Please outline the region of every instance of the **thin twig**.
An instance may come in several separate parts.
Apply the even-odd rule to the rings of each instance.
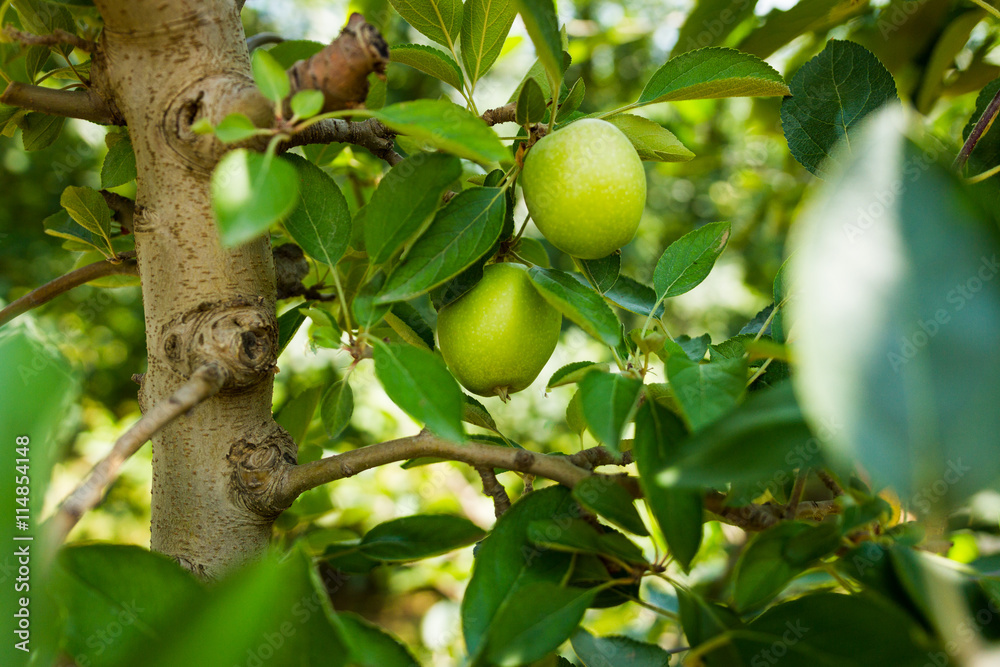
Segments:
[[[511,502],[506,490],[497,478],[494,468],[490,466],[481,465],[474,466],[482,481],[484,495],[491,497],[494,505],[495,516],[498,518],[511,507]]]
[[[809,472],[808,468],[798,471],[793,487],[791,495],[783,513],[783,519],[788,519],[796,516],[799,505],[801,503],[805,487]]]
[[[819,478],[836,498],[837,497],[844,495],[844,491],[837,481],[827,472],[821,469],[816,469],[816,474]]]
[[[209,363],[196,370],[189,379],[168,398],[158,403],[116,441],[111,451],[95,465],[86,478],[61,504],[52,519],[52,529],[56,544],[61,544],[82,516],[100,502],[105,488],[117,478],[121,466],[155,434],[177,418],[220,391],[226,381],[226,372],[216,363]]]
[[[284,42],[285,38],[278,33],[270,32],[262,32],[249,37],[246,40],[247,47],[249,52],[268,44],[276,44]]]
[[[339,119],[329,119],[318,122],[293,135],[279,146],[279,152],[297,146],[312,144],[347,143],[363,147],[379,158],[384,160],[392,166],[402,161],[403,157],[395,151],[393,141],[395,134],[374,117],[364,121],[356,122]]]
[[[109,208],[115,213],[114,217],[119,223],[121,228],[124,232],[133,233],[135,210],[136,206],[134,200],[129,198],[107,190],[101,190],[100,192]]]
[[[481,117],[487,124],[491,126],[506,122],[516,122],[516,103],[510,103],[501,107],[490,109],[484,112]]]
[[[976,145],[983,135],[987,132],[1000,111],[1000,90],[998,90],[969,135],[954,162],[954,167],[957,171],[961,171],[967,162]]]
[[[97,50],[98,44],[61,29],[54,30],[51,34],[41,35],[36,35],[19,30],[11,26],[7,26],[4,31],[11,39],[25,45],[57,46],[65,44],[88,53],[92,53]]]
[[[124,121],[117,118],[102,100],[90,89],[83,91],[60,90],[11,81],[0,96],[0,103],[47,114],[81,119],[104,125],[123,125]]]
[[[117,262],[104,260],[87,265],[66,274],[40,287],[12,302],[0,311],[0,326],[29,310],[42,305],[56,297],[74,288],[96,279],[114,275],[138,275],[134,251],[118,255]]]

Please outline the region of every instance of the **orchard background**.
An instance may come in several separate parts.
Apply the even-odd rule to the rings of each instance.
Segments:
[[[0,585],[3,664],[66,665],[842,665],[992,665],[1000,661],[1000,410],[997,202],[1000,8],[989,0],[701,0],[693,2],[414,0],[383,2],[151,2],[15,0],[0,3],[0,104],[0,263],[0,426],[3,456]],[[607,258],[579,261],[554,248],[529,221],[517,177],[534,140],[590,114],[617,124],[644,160],[647,198],[635,239]],[[435,350],[435,312],[470,289],[493,258],[529,265],[533,287],[563,316],[559,343],[535,382],[506,401],[463,395]],[[27,566],[15,554],[27,534],[35,537]]]

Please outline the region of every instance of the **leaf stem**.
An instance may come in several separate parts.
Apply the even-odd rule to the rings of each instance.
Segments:
[[[963,169],[976,145],[981,138],[990,128],[993,122],[1000,111],[1000,90],[998,90],[969,135],[954,162],[953,166],[958,172]]]
[[[335,267],[331,267],[334,282],[341,308],[346,330],[348,334],[349,341],[353,346],[354,340],[349,312],[349,306],[345,298],[345,294],[339,274]]]
[[[984,0],[970,0],[975,4],[982,8],[996,17],[1000,18],[1000,10],[994,7]]]

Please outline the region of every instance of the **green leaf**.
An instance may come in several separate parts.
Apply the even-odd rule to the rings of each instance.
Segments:
[[[742,51],[767,59],[780,48],[803,34],[814,31],[826,32],[830,27],[838,25],[860,12],[870,11],[869,7],[854,0],[812,0],[808,2],[799,2],[786,9],[772,9],[764,18],[763,24],[757,27],[739,43],[738,48]],[[913,7],[906,4],[907,0],[896,0],[885,8],[878,19],[894,31],[902,25],[898,21],[899,12],[912,11],[906,14],[907,21],[912,15]],[[933,5],[928,8],[935,18],[942,16],[937,7]],[[923,37],[914,36],[913,42],[923,46]],[[917,21],[926,20],[926,17],[918,17]],[[903,35],[895,34],[894,38],[899,38]]]
[[[538,57],[547,72],[550,81],[557,84],[563,80],[563,69],[562,46],[557,14],[552,0],[516,0],[515,3],[535,48]]]
[[[400,562],[416,560],[444,554],[456,549],[473,544],[485,537],[485,532],[466,518],[456,516],[427,514],[409,516],[385,522],[370,530],[361,541],[360,548],[364,555],[373,559],[386,562]]]
[[[336,626],[349,649],[349,664],[353,667],[420,667],[418,663],[401,643],[381,628],[367,621],[356,614],[347,612],[339,612],[333,615],[332,624]],[[323,665],[318,660],[315,665]],[[328,595],[324,590],[321,595]]]
[[[307,60],[325,48],[325,45],[319,42],[307,40],[287,40],[271,47],[268,52],[279,64],[285,70],[287,70],[300,60]]]
[[[617,526],[636,535],[645,536],[649,534],[633,503],[633,498],[623,487],[611,478],[591,476],[582,480],[574,487],[572,492],[575,499],[585,508],[603,517]]]
[[[310,89],[297,91],[290,101],[290,106],[294,115],[301,119],[307,119],[319,114],[322,110],[324,103],[324,96],[322,91]]]
[[[60,116],[55,116],[39,113],[28,113],[20,122],[23,146],[26,151],[35,151],[43,149],[49,146],[57,139],[60,134],[66,119]]]
[[[644,88],[636,104],[640,106],[667,101],[752,96],[785,96],[791,94],[780,74],[759,58],[732,49],[717,47],[709,47],[682,54],[671,59],[656,71]]]
[[[375,345],[374,358],[376,375],[391,400],[416,420],[425,423],[428,428],[441,437],[456,442],[463,442],[465,438],[461,423],[463,407],[462,393],[457,383],[438,355],[412,346],[380,342]]]
[[[284,227],[296,243],[311,257],[332,267],[336,266],[346,250],[352,231],[352,222],[347,202],[333,179],[324,171],[307,160],[296,155],[289,155],[284,158],[292,163],[298,174],[298,189],[301,195],[298,205],[285,220]]]
[[[673,162],[682,162],[691,160],[696,155],[688,149],[668,130],[652,120],[631,114],[618,114],[605,119],[621,130],[629,139],[635,148],[641,159],[650,161]]]
[[[770,602],[796,576],[806,569],[806,563],[793,563],[783,557],[783,552],[788,541],[809,529],[807,524],[799,522],[784,522],[753,537],[740,554],[734,572],[734,604],[738,610],[747,611]]]
[[[383,264],[410,238],[421,228],[427,219],[440,205],[442,195],[449,185],[461,175],[461,165],[457,158],[443,154],[433,153],[417,153],[396,165],[385,175],[369,201],[357,214],[357,224],[361,225],[364,233],[366,249],[372,264]]]
[[[427,146],[439,149],[457,156],[481,163],[498,162],[511,159],[509,149],[504,146],[495,132],[481,119],[465,109],[447,100],[433,100],[425,99],[391,105],[370,113],[391,129]]]
[[[434,349],[434,331],[415,308],[408,303],[398,302],[391,306],[391,311],[385,314],[386,323],[407,343],[430,350]]]
[[[106,242],[82,227],[72,219],[64,209],[43,220],[44,233],[74,243],[90,246],[103,254],[108,252]]]
[[[484,652],[486,663],[503,667],[514,667],[540,659],[555,649],[567,639],[579,624],[596,594],[596,590],[561,586],[552,582],[540,581],[525,585],[520,589],[516,600],[511,600],[499,610],[490,628]]]
[[[585,667],[609,667],[613,666],[632,667],[668,667],[670,656],[665,650],[656,645],[640,642],[628,637],[618,636],[595,637],[581,627],[573,635],[571,639],[572,647]]]
[[[251,59],[251,67],[254,80],[263,95],[276,104],[281,103],[290,93],[291,88],[289,79],[284,67],[267,51],[263,49],[256,49],[253,53]]]
[[[742,357],[699,363],[677,355],[671,355],[666,364],[667,375],[675,397],[692,432],[698,431],[732,410],[743,396],[747,379],[747,361]]]
[[[1000,427],[1000,359],[993,341],[993,332],[1000,332],[1000,248],[993,211],[984,210],[951,169],[932,160],[936,148],[923,149],[901,133],[906,124],[901,109],[891,107],[877,114],[851,141],[853,153],[823,187],[802,217],[789,272],[798,293],[790,312],[796,328],[796,385],[805,412],[838,462],[859,462],[877,485],[888,484],[904,499],[933,487],[944,488],[926,510],[945,513],[977,490],[995,486],[1000,478],[1000,460],[983,447]]]
[[[462,419],[467,423],[499,433],[498,427],[486,408],[476,399],[463,393],[463,398],[464,402]]]
[[[126,664],[141,664],[153,667],[172,667],[178,665],[226,665],[243,664],[248,658],[248,650],[258,650],[261,645],[270,647],[273,664],[318,664],[343,667],[347,651],[343,640],[324,613],[330,614],[327,593],[315,587],[306,554],[296,550],[281,563],[274,558],[267,558],[216,582],[202,605],[183,605],[164,631],[163,641],[144,643]],[[269,611],[265,614],[246,614],[256,604]],[[233,624],[232,618],[242,617],[241,623]]]
[[[820,53],[801,67],[793,78],[791,84],[792,96],[783,101],[781,109],[782,127],[792,155],[813,174],[826,178],[837,163],[851,155],[851,142],[846,141],[854,127],[867,116],[886,104],[898,101],[893,77],[872,53],[859,44],[832,39]],[[836,145],[843,145],[844,149],[832,157]]]
[[[60,198],[60,203],[67,211],[73,220],[92,233],[106,239],[110,239],[111,213],[102,195],[94,189],[85,187],[69,186],[63,192]]]
[[[566,119],[572,118],[572,114],[579,108],[583,101],[585,96],[586,88],[583,78],[578,78],[560,102],[559,107],[558,117]]]
[[[440,285],[461,272],[491,249],[499,236],[504,221],[506,198],[501,188],[473,188],[459,193],[446,207],[440,210],[424,234],[414,243],[405,259],[392,272],[377,298],[379,303],[408,300]]]
[[[571,567],[572,558],[569,554],[532,547],[528,539],[529,523],[538,520],[555,520],[564,522],[578,517],[578,510],[569,490],[560,486],[551,486],[523,496],[497,520],[496,525],[478,548],[472,575],[462,601],[462,628],[468,652],[473,657],[482,653],[489,633],[503,607],[523,608],[519,590],[533,582],[543,581],[558,583]]]
[[[587,361],[580,361],[568,364],[560,368],[552,375],[547,384],[546,391],[547,392],[556,387],[577,383],[581,380],[589,373],[596,370],[603,371],[607,371],[608,367],[608,363],[598,363]]]
[[[119,139],[109,146],[109,150],[104,159],[101,172],[101,187],[105,189],[123,185],[136,179],[137,174],[135,154],[128,133],[119,133]]]
[[[234,113],[226,116],[214,129],[215,136],[224,143],[240,142],[261,133],[260,129],[256,127],[248,117],[239,113]]]
[[[685,442],[683,455],[676,458],[672,467],[660,473],[657,479],[659,484],[688,488],[699,488],[705,486],[722,486],[728,483],[758,484],[758,495],[771,485],[789,479],[789,472],[795,468],[823,466],[819,442],[807,427],[789,381],[753,392],[748,399],[734,410],[697,433]]]
[[[541,88],[534,79],[529,79],[521,89],[516,102],[515,116],[517,124],[524,125],[541,122],[545,115],[547,103]]]
[[[656,520],[673,555],[684,568],[688,569],[692,560],[699,550],[702,538],[703,492],[700,488],[693,490],[663,487],[655,481],[658,472],[669,467],[681,454],[681,444],[687,435],[681,420],[654,401],[646,401],[639,409],[636,416],[636,430],[633,448],[641,486],[651,511]]]
[[[610,556],[630,564],[641,565],[648,565],[640,548],[622,534],[602,526],[603,533],[583,519],[558,520],[533,520],[528,527],[528,539],[537,546],[572,553],[589,554]]]
[[[415,29],[432,40],[451,49],[457,41],[462,24],[463,10],[461,0],[390,0],[391,4],[404,19]]]
[[[52,576],[51,586],[57,602],[67,617],[65,648],[78,658],[101,656],[102,664],[125,664],[125,659],[144,645],[162,638],[174,617],[203,597],[204,591],[195,579],[171,559],[134,546],[99,544],[69,546],[60,551]],[[108,636],[111,627],[120,633],[113,642],[95,642],[96,637]],[[95,649],[99,646],[103,649],[99,654]]]
[[[621,261],[621,253],[615,253],[604,258],[592,260],[578,259],[577,263],[582,273],[593,288],[603,294],[607,293],[614,285],[619,277]]]
[[[461,32],[461,55],[466,70],[473,85],[490,69],[498,57],[515,18],[517,10],[514,0],[466,0]]]
[[[745,629],[732,629],[730,642],[747,665],[777,644],[788,648],[784,660],[789,664],[843,666],[874,665],[889,661],[893,667],[924,667],[940,657],[947,665],[948,659],[941,646],[929,637],[926,630],[908,614],[895,605],[883,602],[874,596],[865,594],[845,595],[834,593],[813,593],[773,607],[751,622]]]
[[[545,269],[536,266],[530,269],[529,273],[535,286],[546,300],[586,332],[598,340],[610,346],[617,345],[620,331],[620,323],[615,315],[601,297],[569,274],[553,269]]]
[[[446,53],[430,46],[411,44],[405,44],[391,48],[391,61],[407,65],[438,79],[461,91],[464,89],[464,78],[461,70],[456,62]]]
[[[323,423],[328,437],[332,440],[337,439],[350,423],[354,407],[353,392],[348,382],[344,379],[332,384],[323,396],[320,410]]]
[[[311,422],[321,398],[321,387],[311,387],[302,391],[289,400],[275,417],[275,421],[286,430],[294,442],[303,444]]]
[[[238,149],[225,154],[213,172],[211,182],[213,212],[218,223],[223,246],[232,247],[251,240],[264,233],[274,223],[282,219],[293,210],[298,200],[299,179],[295,167],[283,158],[270,157],[244,149]]]
[[[586,431],[587,426],[583,411],[579,390],[577,390],[568,404],[565,413],[566,423],[570,431],[580,436]]]
[[[587,374],[580,382],[581,399],[585,417],[592,432],[611,452],[618,452],[622,434],[626,425],[633,418],[642,389],[642,381],[616,373],[607,373],[600,372]]]
[[[625,310],[644,316],[648,316],[652,313],[655,318],[663,315],[664,309],[662,301],[658,299],[653,289],[624,275],[619,275],[615,283],[604,295],[607,299]]]
[[[689,291],[701,283],[708,275],[728,243],[731,229],[729,222],[718,222],[707,224],[683,236],[668,247],[661,256],[654,271],[654,285],[658,299],[674,297]]]
[[[757,0],[699,0],[692,11],[688,15],[680,31],[671,56],[676,56],[700,48],[719,45],[746,19],[753,16]]]

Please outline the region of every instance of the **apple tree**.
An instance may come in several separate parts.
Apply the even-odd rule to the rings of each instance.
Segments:
[[[464,549],[475,554],[459,605],[462,665],[987,665],[1000,659],[1000,589],[996,547],[1000,378],[997,199],[1000,68],[993,64],[1000,11],[989,2],[810,0],[766,12],[752,0],[699,0],[635,92],[610,103],[573,66],[572,10],[547,0],[397,0],[351,16],[329,45],[245,30],[240,0],[12,0],[0,4],[1,130],[31,152],[61,142],[67,117],[107,127],[99,187],[68,185],[41,226],[78,257],[76,269],[11,301],[0,313],[4,448],[12,469],[4,478],[4,665],[413,665],[421,651],[331,600],[352,578]],[[793,221],[783,257],[764,282],[769,306],[717,339],[687,327],[672,304],[707,281],[727,247],[747,254],[746,230],[727,220],[699,220],[651,252],[648,267],[622,262],[631,243],[649,248],[646,211],[663,169],[697,178],[719,148],[662,109],[720,108],[740,98],[781,137],[783,169],[805,186],[780,214]],[[72,392],[60,352],[44,342],[29,311],[87,283],[100,289],[141,284],[147,363],[135,377],[142,414],[68,494],[44,504]],[[408,473],[458,464],[492,501],[495,523],[485,527],[453,512],[394,517],[349,540],[315,521],[331,508],[329,488],[370,469],[401,465]],[[125,462],[152,442],[151,548],[68,539],[76,524],[107,497]],[[563,429],[579,436],[580,449],[554,452],[541,433],[522,445],[493,415],[541,384],[567,401]],[[358,420],[352,374],[370,367],[389,400],[421,426],[405,436],[349,448],[342,435]],[[339,350],[348,367],[274,408],[278,360],[302,329],[315,347]],[[482,87],[515,25],[529,37],[536,61],[503,93],[507,103],[482,109]],[[409,67],[450,92],[399,98],[384,76],[390,63]],[[568,334],[590,337],[594,352],[541,376],[554,351]],[[656,619],[623,635],[611,622],[642,610]],[[421,43],[387,40],[379,28],[393,24]]]

